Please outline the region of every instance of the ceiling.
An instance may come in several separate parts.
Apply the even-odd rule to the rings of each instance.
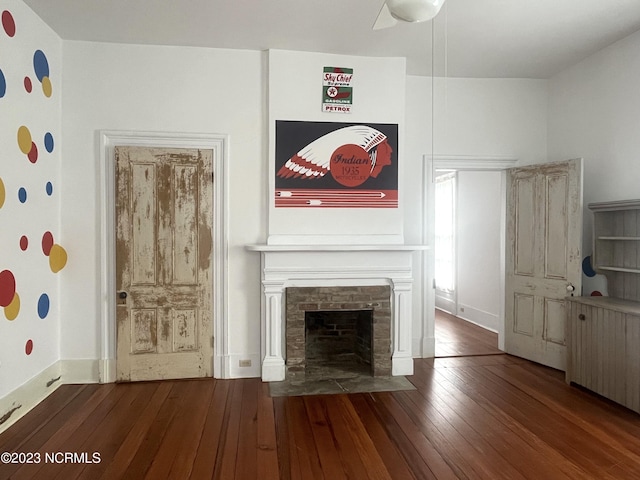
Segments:
[[[417,24],[402,23],[393,28],[375,31],[371,29],[384,0],[50,0],[24,0],[62,39],[120,43],[192,46],[255,50],[282,49],[365,56],[388,56],[407,57],[407,73],[417,75],[444,75],[453,77],[548,78],[597,51],[640,29],[640,0],[448,0],[434,21]]]

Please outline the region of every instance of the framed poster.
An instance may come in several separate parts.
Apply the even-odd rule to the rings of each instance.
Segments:
[[[283,121],[276,121],[275,148],[275,208],[398,208],[398,124],[392,124]]]

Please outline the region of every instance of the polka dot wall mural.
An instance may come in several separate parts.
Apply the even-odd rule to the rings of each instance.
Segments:
[[[13,301],[16,290],[16,283],[15,278],[12,272],[8,270],[4,270],[0,272],[0,307],[6,307]]]
[[[4,97],[6,93],[6,80],[3,72],[1,68],[0,71],[0,98]]]
[[[37,79],[41,82],[42,86],[42,91],[46,97],[51,97],[52,93],[52,86],[50,78],[49,66],[48,61],[46,56],[42,50],[36,50],[33,57],[33,65],[35,74]]]
[[[0,262],[0,359],[4,364],[5,355],[17,355],[44,368],[50,364],[50,348],[39,348],[39,343],[58,328],[59,322],[53,312],[59,289],[57,277],[63,272],[68,262],[67,250],[56,239],[59,227],[58,215],[59,207],[55,179],[59,171],[60,151],[58,132],[60,125],[60,101],[55,76],[61,53],[51,32],[40,27],[40,22],[24,21],[24,16],[33,14],[25,8],[9,8],[6,2],[1,2],[0,13],[0,151]],[[0,383],[0,398],[4,392]],[[43,247],[41,256],[38,243]],[[9,345],[14,353],[8,352]]]
[[[52,272],[56,273],[63,269],[67,262],[67,254],[65,249],[61,246],[55,243],[51,232],[47,231],[43,235],[41,244],[44,255],[49,257],[49,265]]]
[[[15,293],[13,299],[9,305],[4,308],[4,312],[7,320],[12,321],[16,319],[20,310],[20,299],[18,293]]]
[[[3,11],[1,16],[3,29],[7,36],[14,37],[16,32],[16,27],[14,19],[12,15],[8,10]]]
[[[37,309],[38,313],[38,316],[42,319],[46,318],[49,312],[49,310],[50,304],[48,294],[44,293],[39,297]]]

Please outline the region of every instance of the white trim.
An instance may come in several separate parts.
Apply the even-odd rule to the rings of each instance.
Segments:
[[[213,286],[213,321],[214,349],[213,370],[215,378],[228,378],[228,369],[224,364],[229,351],[228,326],[228,280],[228,219],[226,197],[228,179],[226,172],[228,161],[228,135],[155,132],[119,131],[99,131],[99,154],[101,165],[100,227],[101,277],[99,296],[101,300],[101,356],[99,364],[99,378],[102,383],[114,382],[116,378],[115,366],[116,350],[116,328],[114,303],[115,295],[115,177],[114,151],[116,146],[155,146],[169,148],[196,148],[213,150],[214,195],[213,230],[214,250],[213,267],[214,271]]]
[[[429,155],[425,154],[423,158],[426,166],[423,176],[423,203],[423,208],[427,219],[426,231],[423,235],[423,243],[427,245],[433,245],[434,240],[433,233],[435,222],[434,188],[432,186],[436,170],[442,170],[497,171],[502,172],[500,226],[501,233],[500,256],[500,280],[501,284],[499,317],[497,321],[498,341],[498,348],[504,350],[505,322],[505,264],[504,260],[506,249],[505,239],[506,231],[506,169],[515,167],[517,159],[512,157],[504,156],[435,155]],[[422,303],[425,308],[423,345],[433,343],[433,349],[435,353],[435,307],[428,300]],[[433,287],[434,276],[434,265],[432,261],[427,263],[427,268],[423,273],[424,279]],[[430,258],[433,259],[433,248],[427,252]],[[433,288],[426,294],[429,298],[432,294]],[[426,350],[423,346],[423,357],[427,358],[424,354]]]
[[[95,359],[64,359],[59,361],[61,368],[62,375],[61,382],[62,384],[83,383],[100,383],[99,371],[100,367],[100,362]]]
[[[94,359],[76,359],[72,360],[60,360],[54,363],[8,394],[0,400],[0,418],[7,414],[10,414],[4,423],[0,424],[0,433],[6,430],[51,394],[61,385],[68,384],[98,383],[98,361]]]
[[[466,170],[477,171],[498,171],[507,169],[515,166],[517,162],[516,158],[505,156],[479,156],[457,155],[435,155],[433,158],[433,170],[449,170],[462,171]]]
[[[0,399],[0,417],[8,416],[4,422],[0,426],[0,433],[4,431],[20,419],[61,385],[62,374],[60,362],[56,362],[44,370],[19,387],[12,391],[7,395]]]

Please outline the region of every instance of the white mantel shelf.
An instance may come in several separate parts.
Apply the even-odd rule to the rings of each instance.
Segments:
[[[255,245],[247,245],[246,249],[250,251],[261,252],[337,252],[360,251],[420,251],[429,250],[431,246],[422,245],[386,244],[354,245],[335,245],[331,244],[311,245],[277,245],[257,244]]]

